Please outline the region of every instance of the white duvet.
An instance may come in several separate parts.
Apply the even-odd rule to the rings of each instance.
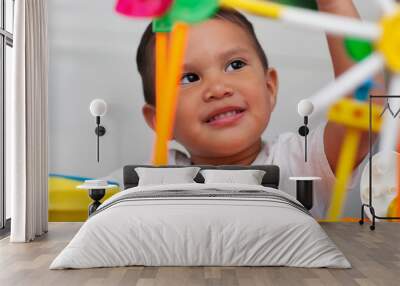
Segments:
[[[350,264],[341,252],[330,239],[319,225],[310,215],[296,207],[278,200],[249,197],[192,197],[188,196],[164,198],[121,199],[147,191],[189,190],[206,193],[210,188],[214,191],[235,191],[246,190],[263,191],[298,202],[292,197],[281,191],[261,186],[249,185],[213,184],[194,184],[189,184],[149,186],[135,187],[116,194],[101,205],[97,213],[87,220],[72,240],[51,264],[50,269],[108,267],[135,265],[158,266],[278,266],[351,268]]]

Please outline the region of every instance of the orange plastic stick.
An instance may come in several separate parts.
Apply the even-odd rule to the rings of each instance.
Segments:
[[[162,95],[164,91],[163,86],[165,86],[166,76],[167,65],[168,51],[168,34],[163,32],[157,32],[156,35],[156,106],[157,108],[162,101]]]
[[[168,103],[168,116],[166,116],[166,130],[168,139],[172,139],[173,130],[175,119],[176,107],[178,100],[180,80],[182,73],[183,64],[189,28],[189,25],[182,23],[176,23],[172,32],[170,50],[170,64],[168,68],[168,80],[166,84],[166,88]]]
[[[156,69],[155,67],[156,79],[156,140],[154,145],[153,156],[152,160],[154,165],[160,165],[167,162],[167,155],[168,139],[165,135],[163,136],[161,128],[162,128],[160,117],[163,112],[163,108],[165,108],[165,103],[163,102],[165,99],[165,92],[167,72],[168,46],[168,34],[163,32],[156,33],[155,56],[155,61]]]
[[[156,140],[156,148],[154,160],[154,165],[165,165],[168,161],[168,156],[167,143],[172,137],[173,128],[175,119],[176,106],[178,98],[179,81],[181,76],[185,50],[187,41],[187,37],[189,26],[183,23],[176,23],[173,28],[169,42],[170,44],[168,51],[169,61],[167,67],[166,82],[161,84],[161,87],[163,92],[159,114],[157,121],[158,129],[157,129],[160,140]]]

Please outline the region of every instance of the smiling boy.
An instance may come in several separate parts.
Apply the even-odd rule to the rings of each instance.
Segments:
[[[220,10],[215,18],[191,28],[185,58],[176,115],[175,126],[173,134],[175,139],[189,151],[192,164],[237,164],[248,165],[252,163],[261,149],[261,139],[260,134],[264,131],[268,124],[270,116],[276,101],[277,87],[277,75],[275,70],[269,67],[266,57],[252,30],[245,24],[247,20],[239,14],[230,11]],[[143,108],[144,117],[151,128],[155,128],[155,108],[154,104],[153,71],[154,64],[148,65],[149,61],[154,61],[150,52],[154,47],[154,35],[149,27],[145,32],[138,50],[137,59],[138,67],[143,79],[144,90],[146,102]]]
[[[212,19],[194,26],[190,30],[184,62],[183,73],[180,83],[180,93],[177,105],[173,138],[185,147],[190,157],[177,150],[169,150],[169,164],[174,165],[208,164],[215,165],[257,165],[274,164],[279,166],[281,171],[280,189],[294,195],[295,191],[293,182],[289,181],[289,176],[318,176],[323,179],[315,184],[313,215],[318,218],[324,217],[330,200],[332,187],[335,180],[334,172],[345,131],[344,127],[331,122],[321,125],[309,134],[309,161],[304,163],[303,137],[293,133],[282,134],[273,142],[263,142],[261,136],[268,125],[271,114],[276,104],[278,89],[278,75],[276,70],[269,66],[267,58],[256,37],[251,23],[241,13],[222,9]],[[143,114],[148,125],[155,131],[154,52],[155,36],[149,24],[142,38],[137,55],[138,68],[142,77],[144,93],[146,103],[143,107]],[[353,64],[347,56],[340,38],[329,36],[328,43],[336,76],[340,75]],[[318,0],[319,10],[352,17],[359,17],[351,0]],[[365,134],[357,155],[357,165],[368,152],[367,134]]]

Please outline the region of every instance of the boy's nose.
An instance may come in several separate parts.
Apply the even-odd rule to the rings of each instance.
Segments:
[[[233,93],[233,89],[225,84],[221,83],[217,83],[213,85],[205,92],[204,97],[205,102],[217,99],[220,99],[224,97],[231,96]]]

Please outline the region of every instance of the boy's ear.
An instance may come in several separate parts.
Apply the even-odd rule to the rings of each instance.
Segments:
[[[152,105],[146,103],[142,108],[142,112],[146,122],[149,127],[155,132],[157,131],[155,130],[156,124],[156,108]],[[172,140],[175,140],[174,134],[172,134]]]
[[[155,132],[156,120],[156,111],[155,107],[151,105],[146,103],[142,108],[142,112],[146,122],[149,127]]]
[[[273,110],[275,106],[277,101],[278,87],[279,83],[278,79],[278,75],[276,69],[274,68],[270,68],[265,72],[266,78],[266,82],[267,88],[269,92],[270,96],[269,95],[270,103],[270,104]]]

